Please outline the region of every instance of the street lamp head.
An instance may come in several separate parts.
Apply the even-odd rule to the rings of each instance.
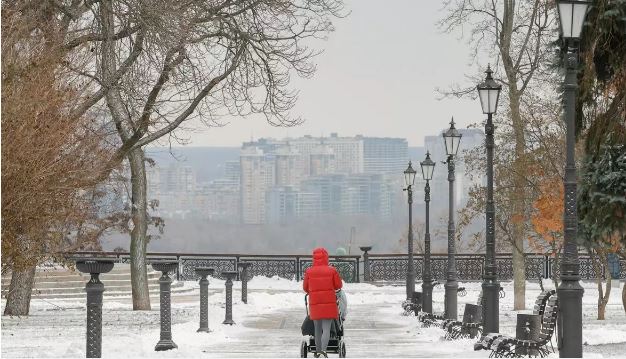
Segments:
[[[485,81],[477,86],[477,88],[482,108],[484,114],[494,114],[496,113],[499,96],[502,86],[495,81],[492,76],[492,71],[489,65],[485,72],[487,75]]]
[[[436,163],[432,161],[430,157],[430,154],[427,150],[426,158],[424,161],[420,162],[421,169],[422,171],[423,179],[427,181],[432,180],[435,164]]]
[[[404,172],[405,180],[407,187],[409,187],[413,185],[415,180],[416,175],[416,171],[413,169],[411,161],[409,161],[409,164],[407,168]]]
[[[591,2],[586,0],[557,0],[557,6],[560,24],[561,33],[564,40],[576,40],[580,38],[584,20]]]
[[[448,156],[454,156],[457,154],[460,142],[462,135],[455,127],[454,119],[452,119],[450,123],[450,127],[447,131],[443,133],[444,141],[446,152]]]

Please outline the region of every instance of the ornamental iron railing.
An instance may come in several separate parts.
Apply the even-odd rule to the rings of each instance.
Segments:
[[[364,264],[369,267],[370,281],[392,281],[405,280],[408,261],[408,255],[386,254],[375,254],[370,252]],[[560,271],[557,261],[552,257],[534,254],[525,254],[525,274],[527,280],[537,280],[541,278],[553,278],[553,274],[557,279]],[[482,280],[484,265],[484,254],[456,254],[456,264],[458,279],[462,281],[478,281]],[[595,280],[599,277],[597,271],[599,267],[601,277],[605,279],[608,272],[602,265],[596,266],[591,256],[585,255],[579,255],[581,280]],[[498,279],[506,281],[513,279],[512,255],[508,254],[498,254],[496,260]],[[433,280],[445,280],[447,265],[447,254],[431,254],[431,271]],[[423,254],[415,254],[414,259],[414,265],[417,280],[422,278]],[[620,258],[620,266],[619,279],[626,279],[626,260]]]
[[[177,280],[198,280],[199,276],[193,270],[198,267],[211,267],[215,269],[215,277],[222,278],[221,273],[227,271],[238,271],[240,262],[248,262],[252,264],[248,271],[248,279],[256,276],[279,277],[290,279],[301,280],[306,269],[312,265],[311,255],[274,255],[228,254],[168,253],[147,253],[148,262],[156,260],[177,260],[179,264],[175,274]],[[369,252],[362,264],[360,255],[330,256],[330,264],[336,267],[345,282],[360,282],[361,272],[366,273],[366,281],[405,281],[409,256],[397,254],[376,254]],[[535,254],[525,254],[526,280],[558,277],[560,269],[556,258]],[[484,265],[484,254],[456,254],[456,263],[459,281],[482,281]],[[601,265],[594,265],[593,258],[582,253],[579,257],[580,265],[580,275],[582,280],[596,280],[598,276],[596,272],[599,267],[603,279],[610,272]],[[496,261],[498,280],[508,281],[513,279],[512,256],[508,254],[497,254]],[[75,252],[66,254],[70,257],[109,257],[120,263],[130,263],[129,252]],[[445,280],[447,265],[447,254],[432,254],[431,259],[431,273],[434,280]],[[421,280],[423,267],[423,254],[414,254],[415,279]],[[619,259],[619,279],[626,280],[626,259]]]
[[[185,253],[147,253],[146,257],[148,262],[156,260],[177,260],[179,264],[175,274],[177,280],[194,281],[200,278],[194,269],[198,267],[209,267],[215,269],[215,277],[222,279],[221,273],[227,271],[238,271],[240,262],[247,262],[253,264],[248,270],[248,279],[257,276],[263,276],[270,277],[277,276],[288,279],[301,280],[306,269],[312,265],[311,255],[261,255],[239,254],[207,254]],[[341,255],[339,256],[330,256],[330,265],[335,267],[346,282],[359,282],[360,255]],[[73,257],[85,257],[92,256],[100,258],[105,257],[110,257],[121,263],[130,263],[130,256],[128,252],[74,252],[67,255]]]

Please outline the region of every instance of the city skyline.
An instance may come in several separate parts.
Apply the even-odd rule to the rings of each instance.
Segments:
[[[326,40],[305,40],[313,46],[325,50],[314,59],[317,70],[313,79],[303,79],[293,74],[291,88],[298,91],[298,100],[290,115],[300,117],[306,121],[298,126],[286,128],[275,127],[267,123],[263,116],[241,117],[222,115],[214,119],[224,127],[206,128],[198,119],[186,125],[194,131],[177,131],[175,135],[187,138],[193,146],[232,146],[251,138],[274,137],[297,137],[307,134],[314,136],[329,135],[332,131],[346,134],[355,130],[364,136],[397,137],[407,138],[409,146],[421,146],[425,135],[446,126],[453,115],[459,128],[482,121],[482,115],[479,104],[468,98],[443,98],[437,89],[447,89],[456,85],[467,85],[463,79],[466,74],[482,74],[487,64],[481,53],[475,58],[457,36],[442,32],[435,20],[442,16],[442,3],[436,2],[396,1],[396,6],[384,7],[375,1],[346,1],[346,6],[351,12],[350,16],[335,21],[335,32],[330,33]],[[436,56],[430,56],[429,51],[436,51]],[[398,48],[397,43],[406,44]]]

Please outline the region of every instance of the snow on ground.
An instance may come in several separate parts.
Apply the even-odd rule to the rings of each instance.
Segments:
[[[153,352],[159,337],[159,312],[157,296],[152,298],[152,311],[132,311],[130,297],[105,297],[103,308],[103,357],[297,357],[301,338],[300,325],[305,315],[302,283],[278,278],[255,277],[249,282],[248,305],[240,302],[240,282],[235,282],[233,315],[236,326],[221,325],[224,318],[224,281],[210,278],[209,307],[209,326],[212,333],[196,333],[199,319],[199,292],[197,282],[185,282],[193,291],[172,296],[172,332],[179,349],[165,352]],[[404,286],[347,283],[345,287],[349,304],[349,317],[345,324],[348,356],[389,357],[426,356],[435,357],[470,356],[487,357],[489,352],[473,352],[474,340],[442,341],[443,330],[436,328],[420,328],[415,317],[402,315],[400,304],[405,296]],[[22,318],[2,318],[1,357],[85,357],[85,300],[36,300],[32,302],[30,316]],[[597,357],[626,356],[626,316],[621,304],[621,288],[612,290],[605,321],[596,321],[597,289],[593,283],[583,283],[585,294],[583,300],[585,356]],[[500,304],[501,332],[511,335],[515,333],[516,312],[512,311],[512,283],[502,283],[507,295]],[[459,298],[459,316],[462,316],[464,303],[476,303],[481,283],[460,283],[467,291],[467,295]],[[538,283],[528,282],[526,297],[528,310],[517,313],[529,313],[540,289]],[[433,293],[435,311],[443,310],[444,286],[438,286]],[[545,281],[546,289],[552,286],[551,281]]]

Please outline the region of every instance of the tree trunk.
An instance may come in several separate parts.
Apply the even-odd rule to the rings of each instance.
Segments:
[[[145,158],[143,149],[139,148],[131,151],[128,156],[131,172],[132,208],[132,219],[134,227],[131,232],[130,259],[133,310],[151,310],[149,293],[146,260],[148,217],[147,214],[147,192],[145,162]]]
[[[29,309],[36,268],[35,264],[20,270],[12,270],[11,281],[9,287],[4,315],[27,316],[29,313]]]
[[[625,313],[626,313],[626,282],[623,287],[622,294],[622,302]]]
[[[554,264],[551,271],[551,274],[554,285],[554,288],[557,289],[559,285],[559,277],[557,274],[556,268],[559,268],[560,264],[560,250],[554,253]]]
[[[610,296],[611,288],[611,276],[607,269],[606,284],[606,290],[604,294],[602,282],[603,282],[602,269],[602,263],[604,264],[604,268],[608,268],[608,264],[606,260],[606,254],[602,253],[598,254],[591,254],[595,257],[593,261],[594,265],[594,269],[597,275],[596,279],[597,281],[598,293],[597,316],[597,320],[605,320],[605,316],[606,306],[608,302]]]
[[[525,310],[525,287],[526,281],[524,248],[525,229],[524,231],[526,217],[525,212],[525,190],[526,184],[525,180],[526,166],[524,158],[525,152],[525,136],[524,131],[525,127],[520,112],[520,95],[516,88],[510,88],[510,107],[515,139],[515,159],[513,165],[513,169],[515,173],[513,186],[514,190],[512,201],[513,208],[512,229],[513,252],[512,257],[514,288],[514,310]]]

